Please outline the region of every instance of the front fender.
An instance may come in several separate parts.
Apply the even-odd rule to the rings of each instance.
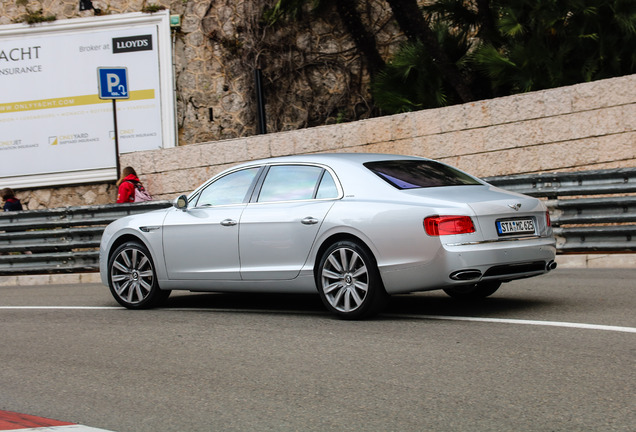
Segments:
[[[103,232],[100,244],[100,276],[103,284],[108,285],[108,262],[112,251],[124,242],[134,240],[141,242],[149,251],[153,259],[158,279],[165,279],[167,274],[163,257],[162,231],[163,221],[168,210],[164,209],[137,215],[133,215],[118,219],[107,226]]]

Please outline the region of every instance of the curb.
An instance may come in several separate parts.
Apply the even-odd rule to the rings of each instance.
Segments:
[[[41,417],[8,411],[4,411],[0,410],[0,431],[15,430],[20,430],[24,432],[33,432],[37,431],[46,432],[113,432],[103,429],[93,428],[78,424]]]

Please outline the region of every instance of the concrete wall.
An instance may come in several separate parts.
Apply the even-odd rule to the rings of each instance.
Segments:
[[[348,123],[235,139],[183,146],[171,149],[141,152],[122,155],[121,165],[134,167],[150,191],[158,198],[170,199],[178,194],[190,191],[214,174],[236,163],[273,156],[322,152],[381,152],[424,156],[444,161],[479,176],[558,171],[573,171],[621,167],[636,167],[636,74],[623,77],[437,109],[427,110]]]

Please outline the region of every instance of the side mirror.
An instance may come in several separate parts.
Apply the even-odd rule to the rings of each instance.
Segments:
[[[174,200],[173,205],[176,208],[181,210],[185,212],[187,209],[188,202],[187,197],[186,195],[182,195],[180,196]]]

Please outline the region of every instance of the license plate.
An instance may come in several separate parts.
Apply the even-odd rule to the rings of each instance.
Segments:
[[[535,228],[533,219],[527,218],[529,219],[502,220],[496,222],[497,230],[499,235],[522,234],[535,233]]]

